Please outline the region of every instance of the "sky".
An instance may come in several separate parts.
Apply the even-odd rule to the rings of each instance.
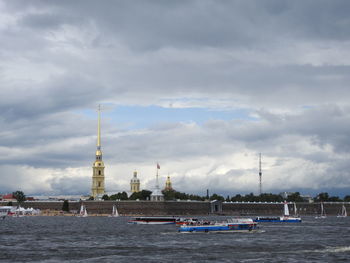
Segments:
[[[281,0],[215,0],[164,1],[160,0],[110,1],[78,0],[74,1],[0,0],[0,194],[21,190],[28,195],[91,194],[92,166],[95,157],[97,125],[97,106],[101,104],[102,151],[105,164],[106,192],[129,191],[133,172],[137,170],[142,189],[152,190],[155,184],[156,164],[160,164],[160,184],[164,186],[167,175],[171,177],[174,189],[183,192],[205,195],[208,188],[211,193],[226,195],[258,193],[258,155],[262,153],[263,192],[299,191],[303,194],[314,194],[325,191],[340,196],[350,194],[350,86],[350,0],[307,0],[303,1]]]

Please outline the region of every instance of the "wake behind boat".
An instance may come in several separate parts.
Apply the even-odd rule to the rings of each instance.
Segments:
[[[252,232],[257,230],[257,223],[252,220],[253,219],[241,218],[235,218],[233,219],[228,219],[227,221],[221,222],[212,222],[198,223],[198,225],[181,225],[178,231],[182,233],[209,232]]]
[[[177,217],[136,217],[131,220],[127,222],[130,224],[145,224],[160,225],[171,224],[175,224],[177,219]]]
[[[287,202],[285,202],[284,205],[284,214],[283,216],[269,217],[258,217],[253,221],[256,222],[283,222],[294,223],[298,223],[302,222],[301,218],[297,216],[296,210],[297,211],[295,203],[294,202],[294,206],[295,216],[290,216]]]

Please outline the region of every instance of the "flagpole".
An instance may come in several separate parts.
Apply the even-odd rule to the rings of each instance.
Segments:
[[[159,165],[157,162],[157,167],[156,180],[156,188],[159,189],[159,184],[158,175]]]

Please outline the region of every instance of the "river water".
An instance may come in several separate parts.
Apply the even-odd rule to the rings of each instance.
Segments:
[[[350,218],[343,218],[329,217],[325,219],[315,219],[311,217],[304,217],[302,223],[260,223],[260,229],[258,233],[178,233],[175,225],[130,225],[126,222],[131,218],[125,217],[112,218],[104,217],[89,217],[85,218],[71,217],[38,217],[7,218],[0,221],[0,262],[261,262],[350,262]],[[205,219],[224,220],[225,217],[209,217]]]

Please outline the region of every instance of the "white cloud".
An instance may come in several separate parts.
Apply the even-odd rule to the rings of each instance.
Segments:
[[[247,1],[224,2],[206,1],[122,3],[113,1],[102,4],[91,1],[59,1],[55,2],[21,1],[0,1],[0,126],[0,148],[4,154],[0,158],[0,164],[6,171],[0,177],[6,182],[0,185],[0,191],[20,187],[31,193],[46,192],[69,193],[89,191],[89,183],[95,143],[95,118],[81,113],[94,108],[99,103],[108,103],[109,107],[124,105],[132,107],[156,105],[175,110],[190,108],[206,111],[244,110],[252,119],[219,118],[200,122],[193,118],[191,123],[171,120],[152,126],[129,130],[128,123],[116,123],[112,116],[104,120],[103,133],[107,187],[111,190],[127,190],[133,169],[139,170],[145,188],[151,188],[154,183],[154,162],[161,162],[173,178],[175,189],[200,193],[210,187],[224,192],[237,191],[254,191],[257,187],[257,153],[262,152],[265,159],[265,190],[274,190],[305,187],[310,188],[349,186],[347,176],[350,145],[348,141],[350,118],[349,60],[350,22],[348,18],[349,5],[347,1],[307,3],[272,1]],[[37,183],[37,174],[45,178],[43,186]],[[7,179],[11,171],[14,179]]]

